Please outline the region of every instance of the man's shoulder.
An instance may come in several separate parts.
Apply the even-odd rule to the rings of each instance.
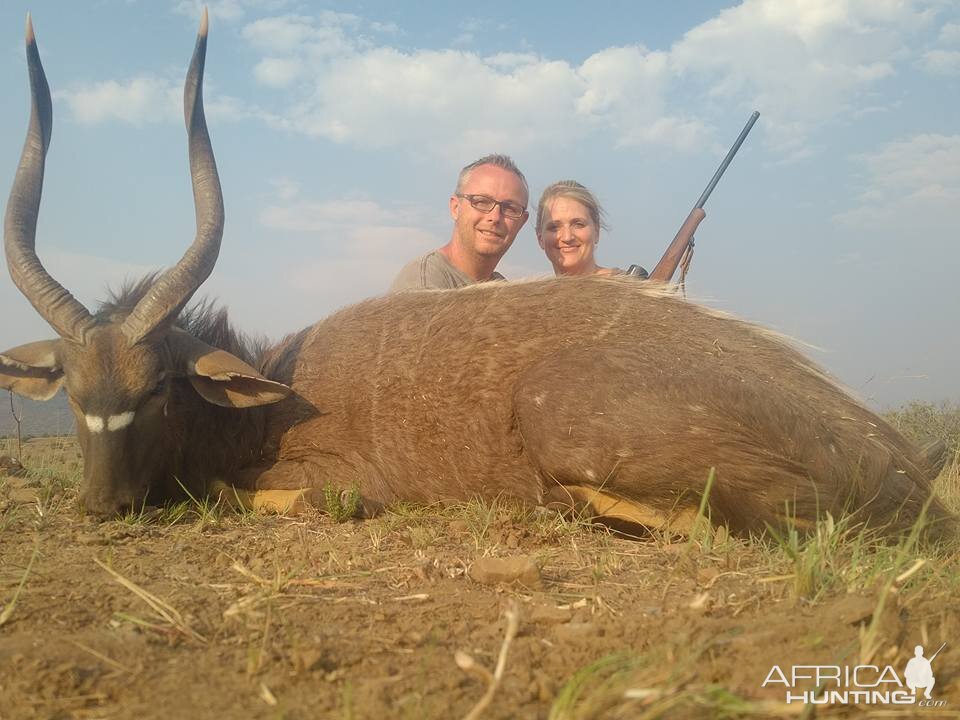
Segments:
[[[433,250],[407,263],[399,272],[390,287],[390,292],[419,289],[448,289],[462,287],[471,283],[470,279],[454,267],[439,250]]]

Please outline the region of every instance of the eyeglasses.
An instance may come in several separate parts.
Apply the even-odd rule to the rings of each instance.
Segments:
[[[466,194],[461,194],[457,193],[456,197],[462,198],[468,201],[473,208],[485,214],[492,212],[495,207],[499,205],[503,216],[512,219],[521,219],[527,212],[526,208],[520,206],[510,201],[498,201],[486,195]]]

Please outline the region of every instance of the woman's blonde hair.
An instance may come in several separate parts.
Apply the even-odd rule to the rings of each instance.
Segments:
[[[599,202],[592,192],[583,185],[573,180],[562,180],[549,185],[543,192],[538,203],[535,230],[539,236],[546,206],[556,198],[562,197],[571,199],[581,203],[586,207],[595,225],[602,229],[608,229],[605,219],[605,213]]]

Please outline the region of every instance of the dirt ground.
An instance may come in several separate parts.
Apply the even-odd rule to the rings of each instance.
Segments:
[[[240,515],[201,505],[141,513],[101,524],[82,517],[75,506],[81,458],[72,439],[32,440],[23,448],[28,474],[0,478],[0,718],[463,718],[509,718],[960,717],[960,621],[956,556],[842,545],[828,531],[814,546],[731,539],[721,530],[691,540],[658,536],[634,541],[544,512],[478,503],[452,508],[401,508],[374,520],[338,523],[319,513],[290,518]],[[761,687],[775,664],[788,673],[792,665],[891,665],[900,675],[918,643],[930,653],[946,642],[935,663],[934,707],[835,704],[829,707],[786,704],[783,684]],[[515,582],[497,582],[492,559],[513,558]],[[508,646],[498,682],[492,678],[506,640]],[[0,454],[15,454],[15,443],[0,440]],[[797,692],[814,688],[813,681],[800,680]],[[476,708],[491,688],[490,704]]]

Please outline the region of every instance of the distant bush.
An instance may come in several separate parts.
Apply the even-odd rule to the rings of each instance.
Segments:
[[[938,439],[942,440],[955,452],[960,451],[960,405],[944,402],[939,405],[921,402],[912,402],[900,409],[883,414],[885,419],[901,432],[918,444],[925,444]]]

